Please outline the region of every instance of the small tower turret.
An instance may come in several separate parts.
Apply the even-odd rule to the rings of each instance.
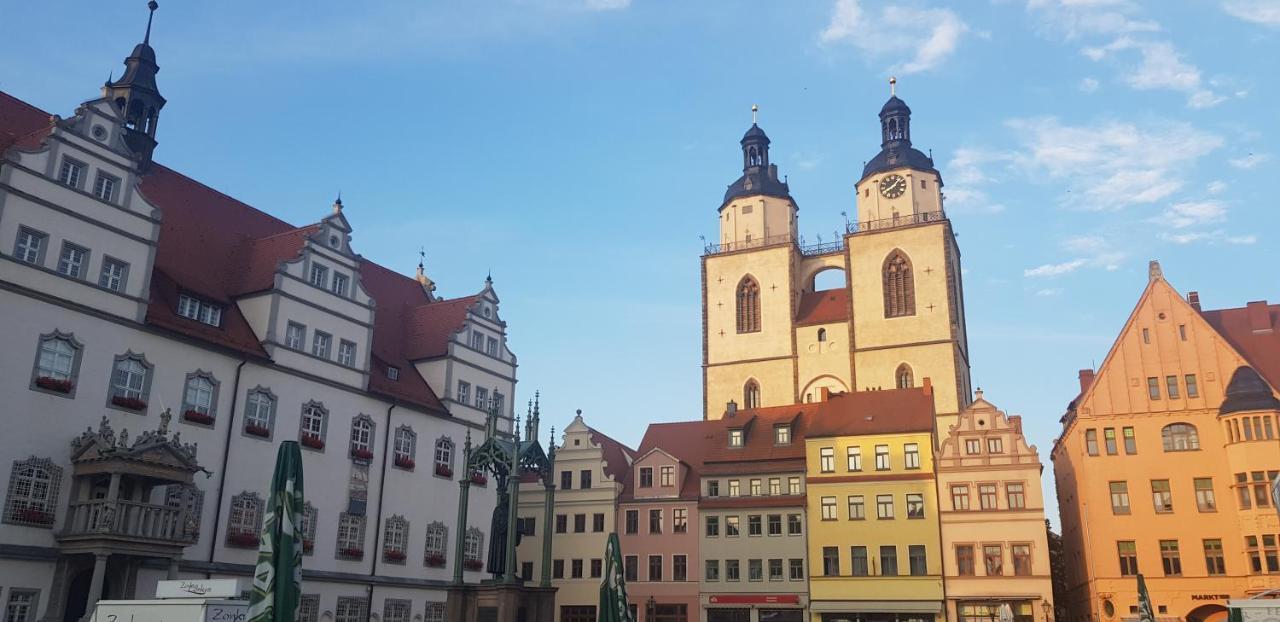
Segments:
[[[167,101],[159,92],[155,77],[159,70],[154,49],[150,45],[149,41],[154,14],[159,4],[154,0],[148,2],[150,12],[143,42],[137,45],[125,60],[126,71],[119,80],[106,82],[102,88],[103,96],[111,101],[124,119],[125,142],[139,158],[144,169],[150,164],[153,152],[157,143],[155,139],[159,113]]]

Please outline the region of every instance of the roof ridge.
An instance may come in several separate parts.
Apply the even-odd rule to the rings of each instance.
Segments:
[[[205,183],[195,179],[168,166],[155,161],[153,171],[144,176],[149,176],[153,175],[161,169],[180,178],[192,183],[248,209],[267,217],[276,222],[293,229],[300,228],[274,215],[253,206]]]
[[[634,455],[636,450],[622,442],[595,428],[589,425],[587,425],[589,432],[615,444],[626,450]]]

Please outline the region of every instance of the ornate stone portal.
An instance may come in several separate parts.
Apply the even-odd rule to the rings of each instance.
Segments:
[[[550,585],[551,546],[550,527],[553,516],[554,429],[551,434],[550,453],[544,452],[537,439],[540,414],[536,398],[528,413],[525,426],[525,440],[521,440],[518,421],[512,421],[511,433],[498,431],[501,414],[492,406],[486,421],[485,441],[473,450],[469,432],[464,447],[464,463],[466,467],[459,480],[460,494],[455,546],[453,583],[449,589],[447,619],[462,622],[552,622],[554,615],[554,596],[556,589]],[[466,539],[469,493],[472,480],[479,477],[492,478],[498,491],[498,503],[492,516],[486,570],[492,577],[479,585],[463,583],[466,560]],[[546,489],[544,528],[549,530],[543,540],[541,583],[537,586],[527,585],[516,573],[516,548],[522,535],[531,534],[517,517],[519,483],[541,479]]]

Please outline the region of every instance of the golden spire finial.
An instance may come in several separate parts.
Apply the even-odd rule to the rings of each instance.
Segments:
[[[897,83],[896,77],[892,76],[889,79],[889,83],[891,91],[891,97],[896,95],[896,81]]]
[[[757,123],[758,105],[753,104],[751,108],[752,112],[752,117],[753,125]]]

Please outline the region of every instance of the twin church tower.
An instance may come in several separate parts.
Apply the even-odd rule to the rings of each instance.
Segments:
[[[702,258],[704,419],[719,419],[732,409],[776,406],[818,401],[827,393],[921,386],[927,378],[933,387],[939,428],[944,431],[970,401],[971,387],[959,249],[943,207],[942,179],[931,158],[912,146],[909,106],[894,94],[880,110],[881,150],[866,164],[855,187],[856,215],[841,239],[823,244],[803,246],[798,230],[798,206],[769,156],[770,138],[755,122],[742,138],[743,175],[728,187],[719,211],[719,243],[708,245]],[[816,290],[817,274],[833,269],[845,277],[840,288]]]

